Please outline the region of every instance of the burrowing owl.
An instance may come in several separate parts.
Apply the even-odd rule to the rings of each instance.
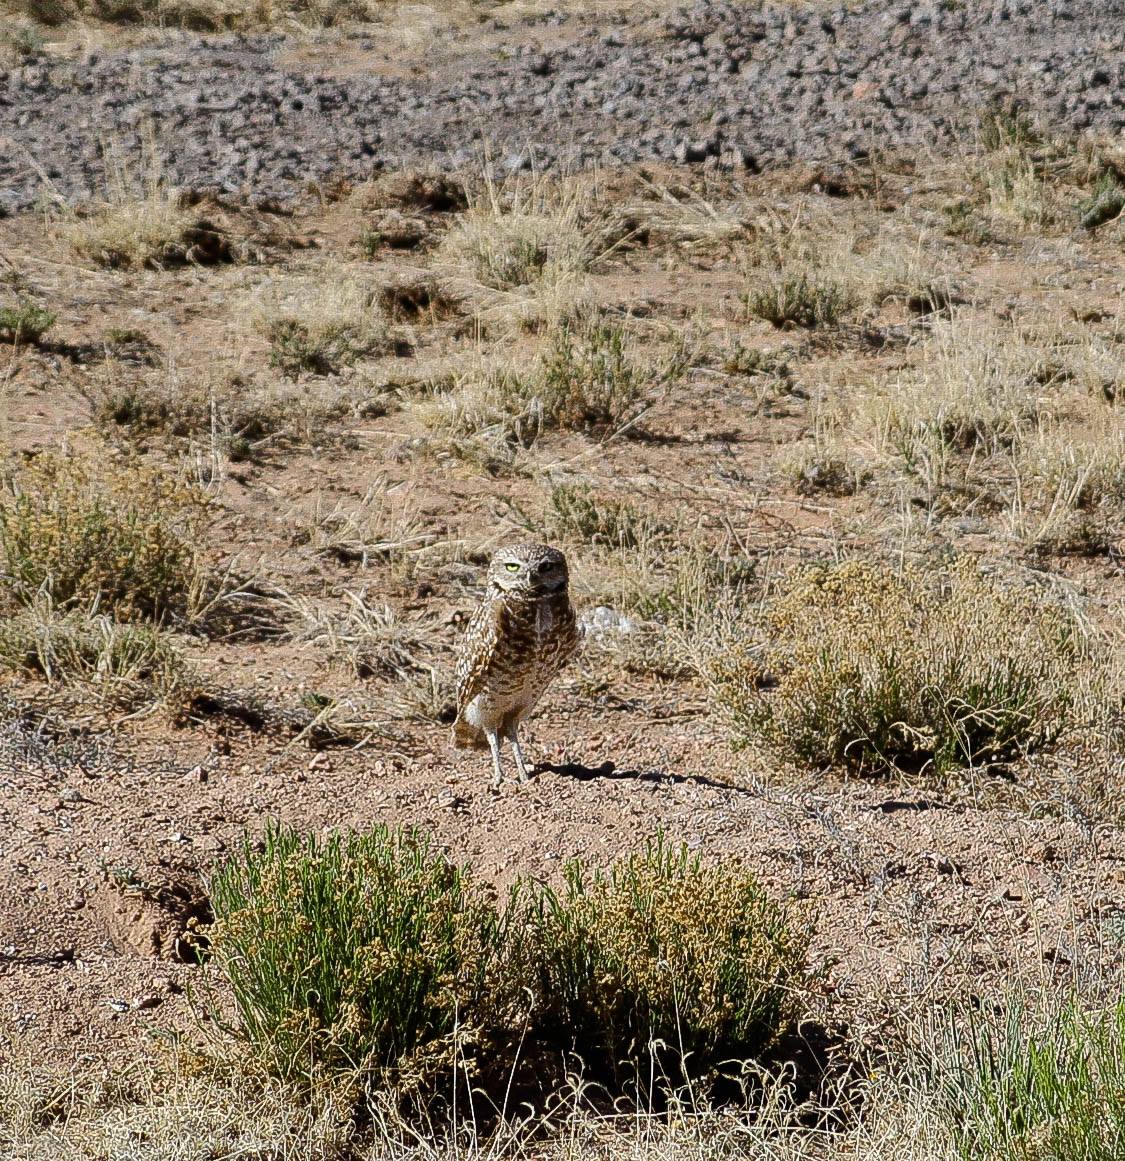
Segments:
[[[489,565],[487,594],[473,614],[461,643],[456,670],[457,692],[457,718],[452,732],[455,747],[491,750],[495,786],[503,779],[500,744],[505,739],[510,741],[521,781],[527,779],[528,771],[518,738],[518,729],[556,674],[577,649],[579,634],[568,591],[568,567],[561,551],[542,544],[517,544],[497,550]]]

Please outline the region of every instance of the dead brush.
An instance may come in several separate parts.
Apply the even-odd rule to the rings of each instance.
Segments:
[[[380,289],[368,280],[335,273],[330,277],[303,276],[265,284],[257,293],[250,309],[257,327],[270,343],[270,363],[292,379],[304,373],[331,375],[362,358],[390,351],[395,344],[380,304]]]
[[[213,595],[201,551],[213,513],[211,499],[203,492],[138,462],[89,453],[64,456],[42,453],[20,467],[6,471],[0,496],[0,596],[11,604],[28,607],[44,596],[59,610],[95,605],[122,620],[193,621]]]
[[[67,210],[58,221],[57,230],[78,256],[102,266],[127,269],[161,268],[193,261],[193,251],[209,232],[183,204],[179,191],[168,185],[151,135],[143,150],[142,173],[139,177],[119,146],[112,143],[103,148],[106,188],[104,199],[83,217]]]
[[[753,667],[731,666],[725,641],[702,666],[717,704],[730,718],[736,742],[754,743],[783,758],[816,767],[844,766],[863,771],[933,767],[937,773],[1003,761],[1053,743],[1081,718],[1091,685],[1092,651],[1079,624],[1066,609],[1046,605],[1037,593],[1005,585],[964,560],[943,577],[910,569],[897,573],[871,563],[853,561],[800,574],[765,604],[753,627],[744,621],[729,644],[758,647]],[[763,670],[776,688],[761,689]]]
[[[550,181],[540,175],[499,184],[486,172],[483,191],[454,222],[437,249],[437,269],[455,299],[471,311],[485,330],[556,328],[591,308],[593,300],[588,274],[605,253],[606,218],[591,187],[576,180]]]
[[[444,717],[452,699],[447,681],[427,659],[433,655],[433,642],[423,628],[404,622],[396,611],[386,603],[368,603],[366,590],[344,592],[345,610],[342,615],[301,597],[289,595],[282,602],[292,625],[291,634],[296,641],[324,651],[329,660],[345,664],[357,678],[379,682],[386,687],[380,699],[381,721],[435,721]]]
[[[392,485],[384,476],[370,485],[358,504],[350,505],[340,500],[326,511],[319,496],[311,521],[300,521],[293,540],[297,543],[307,543],[317,552],[334,558],[343,563],[355,563],[366,569],[371,564],[402,563],[437,541],[438,533],[427,529],[413,502],[413,488],[408,485]]]
[[[656,391],[679,378],[685,368],[682,354],[676,350],[660,361],[642,358],[638,342],[622,327],[596,319],[578,327],[563,326],[527,372],[500,366],[425,405],[424,418],[431,427],[458,435],[480,436],[491,433],[498,442],[529,448],[545,430],[571,430],[612,434],[628,429],[639,418]]]
[[[0,621],[0,667],[44,680],[50,685],[82,685],[103,704],[133,710],[171,699],[189,676],[183,657],[159,628],[145,625],[122,623],[92,608],[57,611],[46,596]]]

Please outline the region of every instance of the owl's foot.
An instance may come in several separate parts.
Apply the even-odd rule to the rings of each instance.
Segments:
[[[530,777],[530,773],[524,758],[519,740],[514,731],[510,739],[513,753],[517,767],[520,782],[527,782]]]
[[[503,769],[499,739],[495,731],[486,731],[486,736],[492,758],[494,774],[492,783],[493,789],[499,789],[503,779]]]

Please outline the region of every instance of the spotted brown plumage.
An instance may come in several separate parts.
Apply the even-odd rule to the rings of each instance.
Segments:
[[[509,740],[521,780],[526,780],[528,772],[518,737],[519,725],[537,703],[550,682],[578,648],[579,633],[568,590],[568,571],[565,556],[558,550],[542,544],[515,544],[496,551],[489,565],[487,593],[470,620],[460,646],[456,669],[457,717],[452,733],[455,747],[491,750],[496,785],[503,777],[500,742]]]

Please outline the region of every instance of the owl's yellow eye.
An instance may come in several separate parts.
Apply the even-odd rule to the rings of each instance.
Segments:
[[[508,572],[515,572],[519,571],[520,566],[518,562],[507,562],[505,566]]]

